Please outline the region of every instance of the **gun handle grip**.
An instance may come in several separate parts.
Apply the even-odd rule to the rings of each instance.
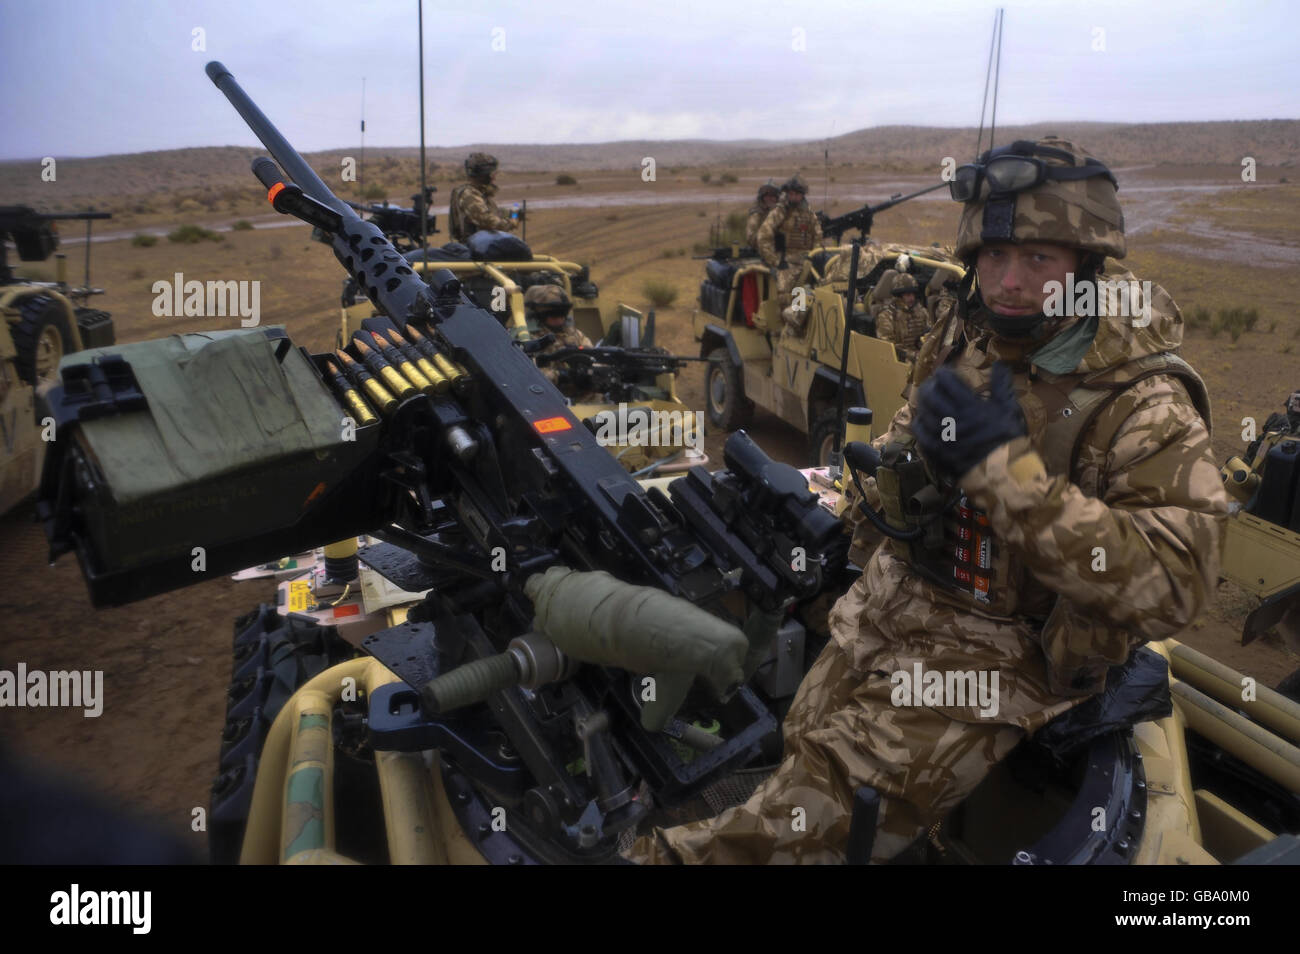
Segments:
[[[660,674],[653,675],[654,682],[655,698],[643,704],[641,715],[642,728],[650,732],[662,731],[684,702],[694,680],[694,675],[687,673]]]

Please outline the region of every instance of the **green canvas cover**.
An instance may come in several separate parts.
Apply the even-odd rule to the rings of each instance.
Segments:
[[[79,510],[93,571],[107,573],[189,560],[196,547],[210,550],[289,527],[301,527],[303,539],[294,538],[293,545],[301,548],[331,541],[310,539],[320,505],[354,476],[376,446],[379,427],[373,423],[345,439],[345,412],[302,353],[284,338],[268,339],[263,329],[188,334],[78,353],[63,359],[60,369],[92,361],[99,354],[120,355],[130,366],[148,407],[77,422],[73,437],[94,477],[78,481]],[[246,565],[263,557],[249,553]]]
[[[118,504],[127,505],[160,492],[216,479],[226,474],[298,454],[328,452],[342,443],[341,409],[297,348],[290,348],[280,363],[275,358],[276,346],[284,341],[268,339],[262,329],[173,335],[169,338],[76,353],[63,358],[59,368],[91,363],[98,354],[115,353],[128,361],[148,402],[148,409],[96,419],[82,426],[82,434]]]

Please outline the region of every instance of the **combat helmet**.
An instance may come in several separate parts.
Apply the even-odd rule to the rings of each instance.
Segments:
[[[464,165],[467,176],[474,180],[487,180],[498,168],[498,161],[495,156],[481,152],[473,152],[466,159]]]
[[[779,197],[781,191],[773,184],[769,182],[759,187],[757,194],[757,199],[760,203],[767,194],[775,197]]]
[[[782,191],[787,193],[791,191],[796,191],[800,192],[806,196],[808,193],[808,187],[805,181],[796,173],[782,185]]]
[[[959,298],[972,304],[978,315],[997,335],[1038,338],[1049,331],[1045,314],[1002,316],[985,307],[980,296],[969,293],[976,278],[975,260],[980,248],[988,242],[1045,242],[1076,249],[1084,253],[1078,270],[1084,280],[1100,271],[1104,257],[1123,258],[1126,252],[1123,214],[1117,197],[1118,185],[1114,175],[1104,164],[1070,141],[1051,136],[1034,142],[1022,140],[984,152],[977,162],[959,166],[949,184],[952,198],[965,204],[959,223],[955,254],[969,266]]]
[[[539,284],[528,288],[524,295],[525,309],[541,321],[546,322],[555,318],[566,319],[571,309],[571,303],[563,288],[553,284]]]
[[[959,167],[950,183],[951,197],[965,204],[958,228],[956,255],[968,263],[985,242],[998,241],[1055,243],[1118,259],[1126,254],[1123,214],[1117,198],[1118,183],[1107,166],[1070,141],[1049,136],[1036,142],[1022,140],[984,153],[977,162]]]
[[[889,293],[894,296],[900,296],[906,293],[918,294],[918,286],[916,280],[911,274],[901,272],[895,280]]]

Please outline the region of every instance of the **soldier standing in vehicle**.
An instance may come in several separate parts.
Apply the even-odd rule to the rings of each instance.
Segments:
[[[930,315],[930,326],[940,325],[948,321],[957,307],[957,291],[960,281],[956,275],[944,269],[936,269],[933,277],[927,287],[927,296],[926,307]]]
[[[487,230],[515,231],[519,221],[503,214],[493,199],[498,189],[494,182],[499,163],[495,157],[485,153],[475,152],[468,155],[464,165],[468,181],[453,188],[449,201],[449,226],[453,242],[463,242],[476,231]]]
[[[758,250],[764,262],[777,271],[778,291],[784,325],[783,336],[802,337],[807,323],[807,308],[791,308],[793,291],[799,279],[805,258],[822,240],[821,225],[805,200],[807,189],[806,183],[796,174],[783,185],[781,199],[768,215],[758,232]]]
[[[780,198],[780,192],[774,184],[768,182],[759,188],[755,203],[749,211],[747,221],[745,242],[747,247],[757,249],[758,245],[758,232],[767,216],[778,203]]]
[[[804,680],[784,724],[784,762],[745,804],[708,820],[664,830],[639,840],[628,854],[637,861],[711,863],[842,862],[856,788],[869,784],[882,795],[872,860],[892,859],[934,826],[1028,735],[1102,689],[1109,667],[1126,662],[1134,647],[1178,633],[1195,620],[1213,596],[1228,504],[1210,443],[1208,399],[1201,378],[1178,355],[1183,325],[1178,307],[1161,287],[1152,285],[1139,321],[1115,315],[1046,316],[1051,282],[1135,279],[1106,265],[1127,252],[1116,180],[1108,168],[1068,141],[1051,138],[1003,146],[956,170],[951,197],[963,203],[956,253],[969,267],[955,315],[925,339],[905,404],[876,444],[887,462],[918,454],[936,491],[959,495],[945,515],[956,522],[939,544],[886,540],[864,519],[855,536],[875,548],[862,577],[829,613],[831,640]],[[896,688],[917,667],[942,674],[982,672],[1000,675],[995,707],[899,698]],[[864,479],[865,503],[877,508],[893,482]]]
[[[554,338],[553,342],[538,352],[533,357],[552,353],[566,347],[591,348],[592,343],[583,332],[573,326],[570,320],[571,302],[562,288],[551,283],[530,287],[524,294],[525,312],[531,326],[536,326],[532,336],[536,339],[549,334]],[[579,403],[579,398],[590,396],[581,382],[582,369],[577,366],[564,363],[554,363],[541,368],[542,374],[560,389],[562,393]]]
[[[892,297],[877,318],[877,337],[894,343],[904,355],[904,360],[909,360],[920,346],[920,339],[930,328],[930,315],[917,300],[918,285],[912,275],[904,273],[896,279],[890,293]]]

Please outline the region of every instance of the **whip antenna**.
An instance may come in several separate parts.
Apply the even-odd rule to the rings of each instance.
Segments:
[[[997,53],[994,74],[994,89],[990,130],[990,149],[994,148],[994,135],[996,124],[996,112],[998,96],[998,86],[1000,78],[1000,57],[1002,37],[1002,28],[1004,17],[1004,8],[999,8],[997,23],[997,37],[996,41]]]
[[[990,43],[988,62],[986,68],[986,77],[980,119],[979,131],[977,137],[977,144],[974,157],[977,161],[981,151],[983,130],[985,118],[988,108],[988,96],[990,79],[993,73],[994,51],[998,44],[1000,24],[1003,11],[1000,7],[995,13],[995,20]]]
[[[420,178],[421,196],[425,202],[420,208],[422,258],[427,276],[428,258],[428,210],[429,196],[426,179],[426,158],[425,127],[423,52],[423,19],[422,14],[423,0],[417,0],[418,14],[419,54],[419,98],[420,120]]]
[[[364,144],[365,132],[365,120],[364,116],[365,108],[365,88],[366,78],[363,76],[362,87],[360,129],[361,144],[360,142],[360,161],[358,170],[357,181],[358,199],[365,199],[363,186],[364,164],[365,148]]]

